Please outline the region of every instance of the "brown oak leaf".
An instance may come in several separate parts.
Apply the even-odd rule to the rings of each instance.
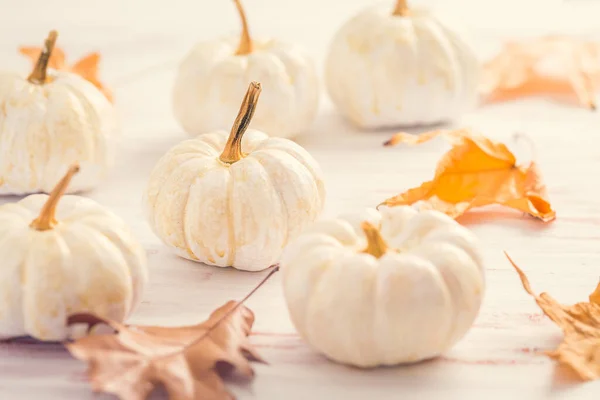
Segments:
[[[595,290],[589,297],[589,302],[580,302],[570,306],[566,306],[559,303],[547,293],[535,295],[525,274],[505,252],[506,256],[519,275],[525,291],[531,295],[544,313],[562,329],[564,336],[562,343],[554,350],[545,352],[546,355],[571,368],[584,381],[600,379],[600,282]]]
[[[90,330],[99,324],[107,325],[115,331],[108,334],[94,333],[65,345],[73,356],[89,364],[88,374],[93,390],[115,394],[122,400],[143,400],[159,385],[163,385],[172,400],[211,400],[234,399],[233,395],[227,390],[222,379],[233,374],[250,379],[255,376],[250,361],[266,363],[257,353],[248,339],[254,320],[254,313],[242,304],[280,268],[276,266],[243,300],[228,302],[214,311],[207,320],[197,325],[178,327],[145,326],[127,325],[86,313],[69,316],[68,324],[87,324]]]
[[[238,307],[236,302],[230,301],[212,313],[207,321],[194,326],[176,327],[128,326],[86,314],[70,316],[69,324],[86,323],[90,325],[106,324],[115,330],[117,334],[89,335],[65,346],[74,357],[88,362],[90,366],[88,372],[92,387],[96,391],[102,391],[114,394],[123,400],[145,399],[154,389],[157,384],[163,384],[171,399],[232,399],[221,378],[235,371],[247,378],[254,376],[249,361],[262,361],[247,339],[254,320],[254,314],[244,306]]]

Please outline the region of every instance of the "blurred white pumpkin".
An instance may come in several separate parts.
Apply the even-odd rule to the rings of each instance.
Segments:
[[[282,270],[284,295],[293,323],[302,337],[316,349],[335,361],[362,367],[371,367],[415,362],[434,357],[447,350],[463,337],[472,325],[479,311],[485,287],[484,271],[476,237],[468,230],[446,215],[436,211],[419,212],[408,206],[390,208],[382,207],[380,212],[369,208],[364,212],[317,222],[286,247],[280,262]]]
[[[2,259],[0,270],[0,338],[27,336],[46,341],[61,341],[74,336],[67,324],[68,315],[87,312],[118,321],[124,321],[139,304],[148,278],[145,251],[122,220],[92,200],[77,196],[62,196],[79,167],[74,165],[67,173],[50,195],[40,194],[31,195],[18,202],[0,206],[0,252]]]
[[[0,73],[0,194],[14,194],[18,195],[41,192],[49,193],[71,163],[78,162],[82,170],[69,188],[69,193],[92,189],[102,181],[114,164],[114,142],[118,133],[116,113],[113,106],[102,92],[91,83],[74,73],[62,71],[47,71],[49,59],[58,34],[52,30],[33,72],[27,79],[16,73]]]
[[[174,115],[184,129],[192,136],[220,129],[227,129],[239,108],[239,99],[243,97],[249,81],[260,81],[263,87],[262,105],[254,117],[253,128],[266,132],[273,136],[291,138],[296,136],[309,128],[315,119],[319,101],[319,90],[316,70],[312,60],[297,45],[272,38],[251,40],[245,15],[239,0],[234,0],[241,16],[243,29],[241,37],[226,37],[215,40],[204,41],[195,45],[180,65],[173,90],[173,103]]]
[[[480,64],[472,50],[458,35],[426,9],[409,9],[405,0],[398,0],[395,9],[379,4],[362,11],[345,23],[334,36],[326,60],[326,87],[333,102],[341,113],[357,126],[370,129],[400,126],[425,125],[448,121],[456,118],[477,105]]]
[[[256,108],[261,88],[259,83],[252,81],[230,133],[219,130],[184,141],[170,149],[159,161],[151,173],[144,201],[149,223],[159,238],[182,257],[212,265],[254,271],[265,269],[277,262],[285,245],[320,214],[324,205],[325,191],[321,171],[317,163],[309,153],[293,141],[282,138],[272,138],[260,131],[247,129]]]

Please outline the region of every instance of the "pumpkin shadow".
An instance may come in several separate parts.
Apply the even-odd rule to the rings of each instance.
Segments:
[[[0,205],[8,203],[15,203],[19,201],[28,196],[29,195],[16,196],[18,195],[0,195]]]
[[[344,138],[361,136],[360,137],[370,136],[377,137],[380,142],[377,144],[383,146],[383,143],[392,135],[399,132],[405,132],[415,134],[419,134],[427,131],[441,129],[453,129],[455,123],[451,121],[443,121],[438,123],[409,125],[387,126],[372,128],[363,128],[354,124],[335,109],[330,109],[319,114],[310,128],[296,137],[291,139],[302,146],[309,146],[316,141],[329,142],[327,141],[338,142]]]
[[[440,355],[435,356],[418,361],[402,363],[393,365],[381,365],[373,367],[363,367],[347,364],[343,364],[329,358],[323,354],[317,353],[323,360],[333,364],[350,372],[365,374],[393,373],[412,372],[416,369],[429,367],[437,364],[443,362],[444,356]]]
[[[64,348],[64,344],[68,341],[43,341],[30,336],[17,336],[19,337],[0,338],[0,344],[5,345],[28,346],[43,346],[51,348]]]
[[[388,126],[373,128],[357,128],[358,131],[362,133],[391,134],[402,132],[409,133],[417,135],[425,132],[434,130],[451,129],[453,128],[453,121],[440,121],[440,122],[420,124],[419,123],[407,125],[393,125]]]
[[[238,269],[232,266],[221,267],[204,263],[204,262],[192,260],[172,252],[166,256],[171,258],[171,260],[179,262],[187,267],[205,272],[225,275],[232,274],[240,276],[244,275],[249,276],[253,276],[268,273],[279,267],[278,263],[273,264],[260,270],[248,270]]]

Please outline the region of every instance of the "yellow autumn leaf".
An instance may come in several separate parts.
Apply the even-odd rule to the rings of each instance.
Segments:
[[[523,166],[518,166],[516,158],[506,145],[463,129],[452,131],[433,131],[418,135],[398,133],[384,144],[390,146],[402,143],[411,144],[422,143],[442,135],[454,145],[439,161],[433,179],[384,201],[382,205],[390,206],[410,205],[421,202],[423,208],[435,209],[441,211],[454,218],[473,208],[494,204],[498,204],[522,211],[545,222],[553,220],[556,215],[550,204],[537,165],[533,162]]]

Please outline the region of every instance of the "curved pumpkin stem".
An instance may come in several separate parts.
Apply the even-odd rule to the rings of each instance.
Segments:
[[[39,56],[35,66],[32,72],[28,77],[28,81],[35,84],[42,84],[46,83],[47,75],[47,70],[49,61],[57,39],[58,34],[56,30],[52,30],[49,34],[45,42],[44,47],[41,52]]]
[[[385,254],[388,250],[388,246],[381,235],[380,231],[374,225],[370,223],[365,221],[361,225],[367,239],[367,248],[362,252],[370,254],[377,258],[379,258]]]
[[[240,1],[241,0],[234,0],[240,16],[242,25],[242,32],[240,42],[237,50],[235,54],[238,55],[246,55],[252,53],[253,49],[253,43],[250,36],[249,29],[245,12]]]
[[[47,200],[40,213],[39,217],[30,224],[30,227],[39,231],[44,231],[52,229],[58,223],[55,217],[57,205],[59,201],[66,191],[74,175],[80,171],[79,165],[75,164],[70,167],[66,174],[51,192]]]
[[[228,140],[222,153],[220,156],[221,161],[228,164],[232,164],[238,161],[244,157],[241,146],[243,136],[247,129],[251,121],[255,111],[261,91],[261,84],[253,81],[250,84],[242,103],[237,117],[231,130]]]

